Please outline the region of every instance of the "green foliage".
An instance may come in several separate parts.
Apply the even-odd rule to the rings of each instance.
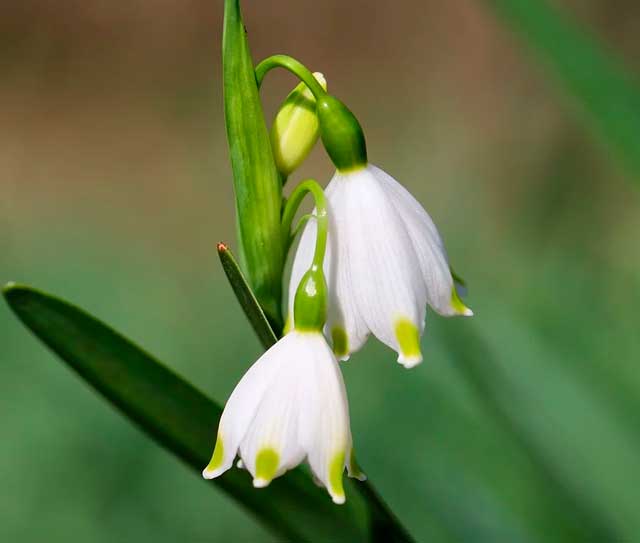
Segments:
[[[211,453],[221,409],[191,385],[121,335],[81,310],[61,300],[28,287],[11,284],[4,289],[4,295],[11,308],[27,327],[85,380],[154,439],[199,473],[207,463]],[[308,476],[296,470],[279,479],[267,488],[256,491],[247,475],[239,470],[231,470],[210,485],[222,489],[253,513],[266,527],[287,540],[294,541],[311,539],[332,540],[343,538],[361,540],[366,529],[358,510],[358,502],[338,508],[331,504],[324,492],[314,486]]]
[[[536,473],[538,482],[546,489],[545,498],[550,499],[549,508],[556,508],[563,513],[556,521],[556,529],[561,530],[572,540],[582,540],[591,538],[601,541],[615,541],[620,539],[620,535],[612,524],[594,507],[589,499],[577,492],[573,484],[550,458],[544,445],[539,443],[531,428],[524,420],[523,408],[513,409],[519,402],[516,388],[497,362],[491,349],[487,344],[474,330],[473,324],[445,335],[446,345],[456,366],[462,377],[476,393],[491,416],[523,450]]]
[[[570,17],[551,5],[547,0],[488,0],[497,12],[515,32],[536,54],[555,78],[576,101],[597,137],[613,149],[636,181],[640,179],[640,85],[619,59],[593,36]]]
[[[267,130],[259,97],[254,68],[250,54],[245,30],[240,11],[239,0],[225,0],[223,44],[223,71],[225,116],[234,182],[241,257],[251,287],[273,326],[277,330],[282,329],[281,302],[284,255],[281,243],[280,224],[282,196],[282,184],[272,155],[269,134]]]
[[[247,282],[238,264],[229,248],[225,244],[219,243],[217,247],[218,253],[223,269],[236,296],[240,304],[252,327],[256,333],[262,345],[267,349],[277,341],[277,337],[273,331],[260,305]]]

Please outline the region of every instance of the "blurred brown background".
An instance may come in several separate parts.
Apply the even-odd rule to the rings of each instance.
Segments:
[[[210,250],[212,232],[229,239],[232,204],[221,107],[220,54],[222,2],[177,1],[113,3],[23,1],[4,4],[0,20],[2,80],[0,87],[0,181],[3,190],[2,215],[11,227],[10,248],[20,239],[19,225],[31,220],[41,225],[62,220],[92,224],[141,243],[141,250],[172,252],[188,243],[201,254]],[[503,29],[480,0],[455,0],[447,2],[322,1],[298,0],[294,2],[246,2],[244,10],[255,59],[284,50],[326,74],[330,87],[362,117],[373,158],[413,189],[442,193],[428,206],[437,217],[456,202],[463,214],[474,213],[467,203],[480,197],[488,201],[498,233],[533,199],[546,206],[550,191],[558,201],[603,195],[622,221],[628,192],[602,151],[581,129],[567,104],[507,30]],[[635,24],[639,8],[631,2],[568,2],[578,15],[623,54],[631,67],[640,69],[640,48]],[[266,110],[269,114],[294,82],[288,74],[271,75],[264,93]],[[561,177],[564,168],[580,168],[580,186],[559,186],[558,178],[544,178],[548,168]],[[579,201],[579,212],[591,214],[601,234],[611,210],[592,207],[588,201]],[[327,177],[331,169],[319,151],[304,171]],[[216,201],[198,196],[198,190],[213,182]]]

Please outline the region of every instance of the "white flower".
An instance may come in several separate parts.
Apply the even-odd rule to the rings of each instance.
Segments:
[[[340,369],[331,349],[320,332],[303,332],[295,330],[281,339],[257,360],[240,381],[229,398],[220,421],[215,449],[210,464],[203,470],[203,476],[208,479],[219,476],[231,467],[238,452],[242,460],[241,465],[252,474],[254,487],[262,487],[307,459],[314,475],[326,487],[334,502],[339,504],[345,501],[342,478],[345,465],[351,476],[363,478],[353,460],[352,441],[346,392]]]
[[[329,227],[327,250],[324,267],[329,295],[329,311],[325,334],[332,339],[334,351],[343,361],[363,345],[370,332],[398,353],[398,362],[409,368],[422,361],[419,338],[423,331],[427,303],[439,314],[447,316],[474,314],[461,301],[456,291],[442,240],[429,215],[410,193],[388,174],[372,164],[347,172],[337,172],[325,190],[328,205]],[[299,281],[311,262],[316,234],[315,221],[309,221],[302,235],[293,264],[289,296],[289,320],[293,311],[292,299]]]

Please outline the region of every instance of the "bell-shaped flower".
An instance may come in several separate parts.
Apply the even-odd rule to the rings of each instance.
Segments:
[[[346,172],[337,172],[325,190],[328,206],[329,224],[327,253],[324,264],[329,296],[328,317],[325,333],[331,337],[335,354],[344,360],[363,345],[370,332],[398,353],[398,362],[409,368],[421,362],[420,337],[424,329],[427,302],[439,314],[446,316],[474,314],[459,299],[450,270],[444,245],[436,227],[426,211],[406,189],[381,169],[369,164]],[[309,221],[302,235],[294,260],[290,285],[296,285],[311,261],[316,227],[315,221]],[[290,302],[290,313],[294,310]]]
[[[220,421],[214,453],[210,462],[203,472],[205,478],[210,479],[220,475],[231,467],[237,454],[241,457],[243,467],[252,474],[254,487],[265,487],[274,479],[307,460],[315,477],[326,487],[334,502],[339,504],[345,501],[342,479],[345,466],[351,476],[363,478],[353,459],[347,396],[342,376],[333,352],[320,332],[302,332],[294,330],[279,341],[256,361],[240,381],[229,398]]]
[[[352,440],[346,391],[338,363],[322,332],[327,313],[326,285],[322,264],[325,253],[327,225],[326,201],[320,187],[315,182],[307,181],[299,186],[295,194],[301,196],[307,192],[313,192],[319,211],[316,218],[319,225],[315,252],[308,270],[299,279],[294,298],[296,313],[293,330],[277,342],[258,359],[242,378],[230,396],[219,423],[216,445],[210,463],[202,473],[207,480],[219,476],[232,466],[235,458],[239,454],[242,466],[252,474],[254,487],[262,487],[306,459],[316,480],[326,487],[335,504],[344,503],[345,497],[342,480],[345,467],[351,477],[364,478],[353,458]]]

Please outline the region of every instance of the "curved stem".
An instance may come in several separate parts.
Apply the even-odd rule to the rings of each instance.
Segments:
[[[274,68],[279,67],[286,69],[295,75],[305,83],[316,99],[316,100],[326,95],[326,92],[315,78],[310,70],[297,60],[287,55],[273,55],[260,62],[255,69],[256,79],[259,88],[267,72]]]
[[[314,219],[316,216],[310,213],[302,216],[298,221],[295,227],[292,231],[290,235],[284,248],[285,252],[288,252],[289,249],[294,240],[310,219]]]
[[[287,248],[290,242],[290,233],[292,222],[300,204],[307,193],[311,193],[315,201],[316,208],[317,232],[315,251],[313,258],[312,265],[322,269],[326,248],[328,222],[326,198],[320,185],[314,179],[309,179],[302,182],[296,187],[287,201],[283,214],[282,223],[283,246]]]

